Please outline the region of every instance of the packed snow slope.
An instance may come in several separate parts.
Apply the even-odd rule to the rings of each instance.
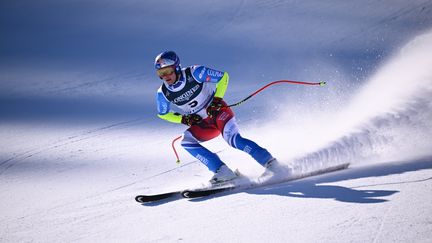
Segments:
[[[432,242],[432,237],[432,59],[432,1],[421,0],[405,1],[277,1],[120,1],[1,1],[0,7],[0,242],[355,242]],[[271,81],[285,79],[327,83],[325,87],[281,84],[270,87],[234,109],[242,134],[265,147],[284,164],[295,167],[297,174],[349,162],[351,167],[346,170],[276,185],[194,200],[169,200],[143,205],[134,202],[134,195],[184,189],[205,182],[211,175],[203,165],[178,147],[181,163],[176,165],[170,142],[187,127],[162,121],[156,117],[155,93],[160,83],[153,70],[153,57],[163,50],[174,50],[179,54],[183,65],[201,64],[229,72],[231,79],[226,97],[227,103],[235,103]],[[204,144],[214,151],[231,167],[251,177],[257,177],[264,170],[246,154],[229,147],[220,137]]]

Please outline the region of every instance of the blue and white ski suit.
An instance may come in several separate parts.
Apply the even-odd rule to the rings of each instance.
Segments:
[[[199,143],[207,141],[221,134],[225,140],[230,146],[243,151],[251,155],[259,164],[263,165],[274,158],[269,152],[252,141],[241,136],[232,110],[222,101],[224,106],[216,117],[207,117],[206,108],[210,105],[215,96],[222,99],[226,91],[229,79],[228,73],[216,70],[203,66],[191,66],[182,69],[179,79],[176,83],[170,85],[164,82],[157,92],[157,100],[158,116],[162,119],[176,123],[181,123],[182,115],[171,110],[169,105],[174,104],[183,114],[199,114],[204,120],[197,125],[193,125],[184,132],[184,136],[181,144],[188,152],[207,166],[209,170],[215,172],[224,164],[217,154],[210,151]]]

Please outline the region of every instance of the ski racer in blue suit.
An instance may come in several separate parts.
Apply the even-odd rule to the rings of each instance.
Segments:
[[[247,153],[253,157],[261,166],[268,167],[275,160],[269,152],[254,142],[241,136],[233,112],[227,105],[223,99],[228,86],[229,78],[228,73],[198,65],[181,68],[180,64],[180,60],[176,53],[172,51],[166,51],[157,56],[154,63],[158,77],[164,81],[157,92],[157,101],[158,115],[160,118],[173,123],[182,123],[190,127],[184,133],[183,139],[181,143],[182,147],[205,165],[215,174],[210,181],[213,183],[230,180],[238,176],[225,165],[218,155],[203,147],[200,143],[214,138],[221,134],[226,142],[231,146]],[[178,113],[171,110],[171,104],[175,105],[183,114]]]

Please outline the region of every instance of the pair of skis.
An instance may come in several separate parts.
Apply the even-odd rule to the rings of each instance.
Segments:
[[[137,195],[135,198],[136,202],[143,203],[153,202],[176,197],[191,198],[189,199],[203,197],[226,191],[232,190],[237,186],[229,181],[228,182],[224,182],[212,185],[208,187],[195,189],[189,189],[158,194],[148,195]]]
[[[214,184],[208,187],[176,191],[158,194],[148,195],[137,195],[135,198],[136,201],[143,204],[162,200],[172,198],[188,198],[190,199],[204,197],[224,192],[231,191],[235,189],[249,189],[272,185],[296,180],[308,177],[322,174],[345,169],[349,167],[349,163],[346,163],[338,165],[313,171],[295,176],[292,175],[288,177],[275,179],[270,178],[262,182],[254,182],[249,180],[245,178],[235,179],[231,181]]]

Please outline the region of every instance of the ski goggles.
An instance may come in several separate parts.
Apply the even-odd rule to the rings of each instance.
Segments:
[[[172,66],[167,66],[169,67],[165,67],[157,70],[157,75],[160,77],[162,77],[170,75],[174,73],[175,71],[174,67]]]
[[[169,59],[160,59],[156,61],[155,67],[156,69],[160,69],[166,67],[175,65],[177,63],[173,60]]]

